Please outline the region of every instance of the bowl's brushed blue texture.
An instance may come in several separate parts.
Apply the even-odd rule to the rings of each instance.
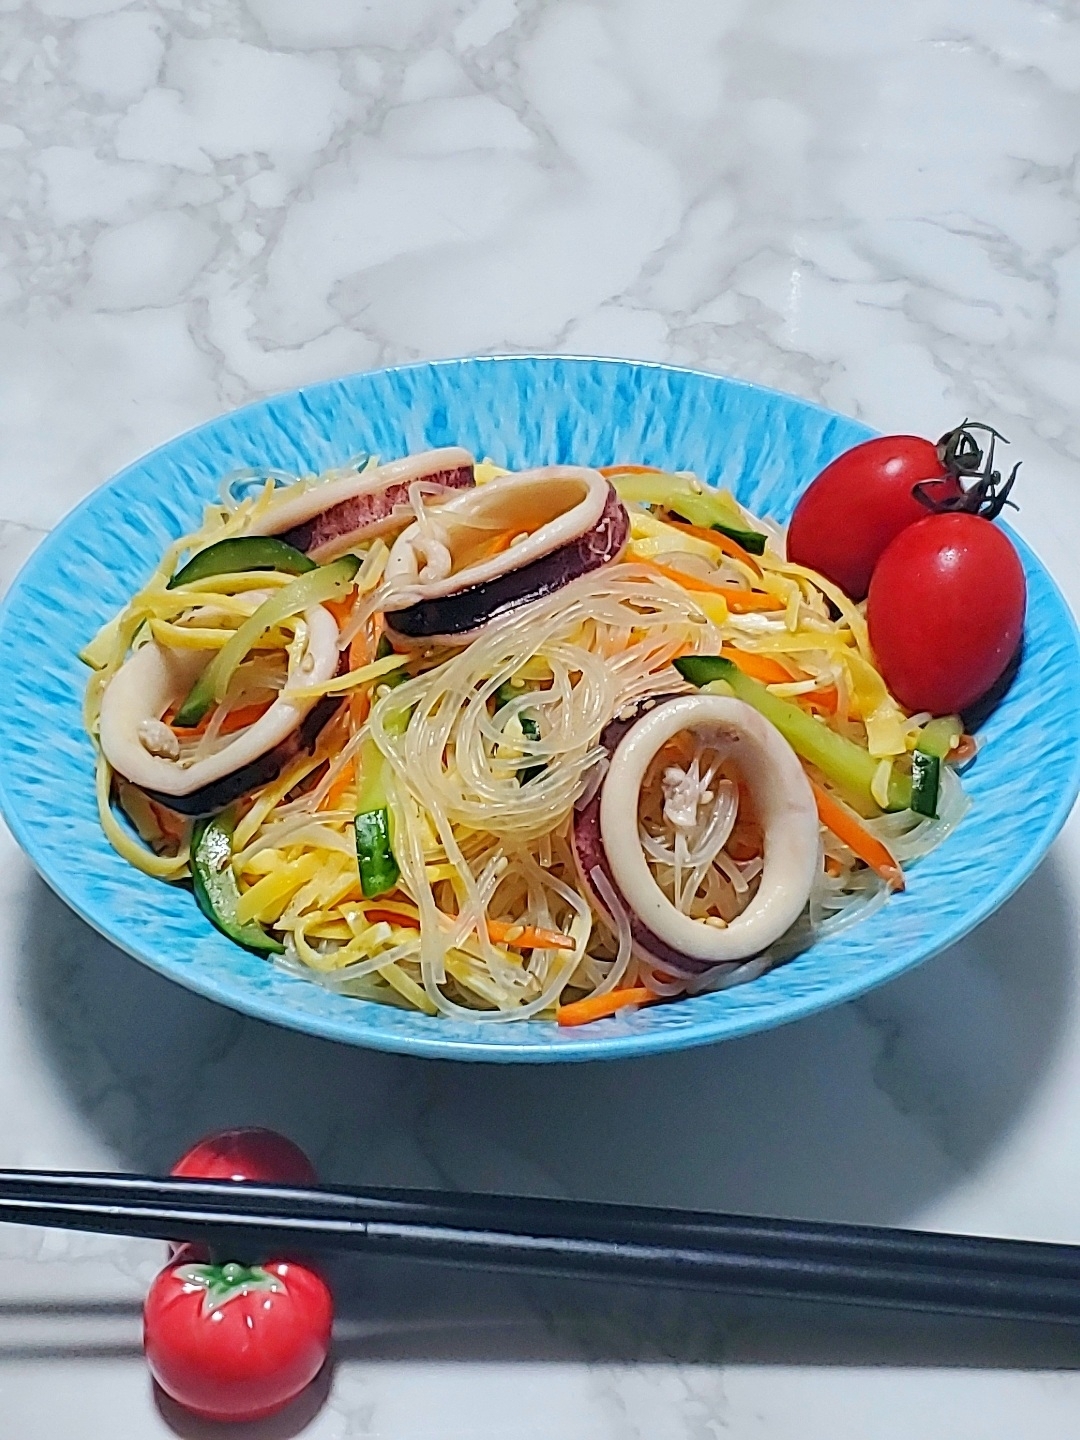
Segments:
[[[620,1057],[705,1043],[790,1021],[852,997],[926,960],[991,914],[1034,869],[1069,812],[1080,783],[1080,654],[1072,614],[1039,561],[1021,544],[1030,590],[1026,648],[1017,680],[983,731],[983,750],[964,780],[974,805],[956,834],[911,871],[908,889],[865,922],[745,987],[563,1032],[550,1023],[464,1022],[430,1018],[330,994],[233,945],[210,927],[187,892],[141,876],[109,849],[95,815],[91,750],[79,718],[86,673],[76,653],[146,578],[167,542],[194,526],[223,474],[239,466],[272,465],[296,473],[318,471],[364,449],[387,457],[456,442],[514,468],[557,462],[600,464],[622,459],[688,469],[729,486],[753,509],[786,520],[798,492],[831,457],[869,434],[865,427],[799,400],[711,375],[621,361],[532,357],[462,360],[358,375],[272,398],[216,420],[158,449],[97,490],[44,541],[14,584],[0,613],[0,648],[7,672],[0,693],[0,802],[8,824],[46,881],[88,922],[129,954],[196,991],[254,1016],[340,1041],[421,1055],[468,1059],[542,1061]]]

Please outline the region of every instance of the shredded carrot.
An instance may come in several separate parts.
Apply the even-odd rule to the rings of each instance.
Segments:
[[[853,812],[811,779],[811,784],[821,822],[895,890],[904,890],[905,884],[901,867],[887,847],[868,831]]]
[[[783,665],[767,656],[745,651],[730,645],[722,645],[721,656],[732,661],[743,673],[764,684],[789,683],[795,678]]]
[[[636,560],[634,562],[674,582],[689,592],[713,593],[722,596],[733,613],[747,613],[761,611],[780,611],[785,609],[785,603],[776,596],[707,580],[676,568],[664,565],[652,560]]]
[[[974,736],[964,733],[949,754],[949,759],[958,764],[964,764],[974,757],[977,752],[978,745]]]
[[[352,640],[349,649],[349,670],[362,668],[371,663],[374,658],[381,630],[382,616],[372,616],[368,623]]]
[[[543,948],[573,950],[576,945],[572,937],[555,931],[491,920],[487,923],[488,934],[493,941],[522,949]],[[416,929],[420,928],[420,919],[410,913],[400,912],[396,909],[376,907],[365,911],[365,918],[374,923],[381,921],[400,926]],[[456,922],[456,917],[445,915],[446,922],[452,926]]]
[[[519,530],[509,530],[501,533],[486,545],[475,558],[474,563],[492,558],[506,551],[517,534],[523,533]]]
[[[382,613],[371,616],[365,626],[353,639],[348,651],[348,667],[350,671],[363,668],[374,661],[383,627]],[[357,732],[366,720],[370,709],[370,692],[366,690],[351,692],[349,699],[350,718],[353,734]]]
[[[352,639],[348,654],[348,668],[352,670],[362,668],[371,662],[375,655],[382,626],[382,615],[371,616],[366,626]],[[359,778],[359,766],[357,760],[350,760],[342,768],[318,806],[319,812],[338,810]],[[347,708],[349,731],[354,735],[366,720],[370,709],[370,693],[367,689],[353,692],[349,695]],[[345,617],[334,616],[340,625],[351,610],[351,600],[345,611]],[[347,602],[327,602],[327,608],[343,605]],[[339,716],[347,713],[339,710]]]
[[[253,724],[263,716],[274,701],[267,701],[261,703],[243,707],[230,711],[223,723],[219,733],[230,734]]]
[[[826,873],[832,877],[837,877],[842,873],[843,867],[838,859],[832,856],[826,855],[824,861],[824,866]]]
[[[365,690],[350,694],[349,710],[351,726],[354,734],[360,728],[367,719],[371,706],[370,691]]]
[[[716,592],[723,595],[730,611],[735,614],[784,611],[785,604],[777,597],[767,593],[746,591],[737,587],[729,587],[715,586]]]
[[[570,950],[575,949],[575,943],[572,937],[555,931],[491,920],[487,925],[488,933],[492,940],[522,949],[543,948]]]
[[[321,602],[324,608],[330,612],[340,629],[351,614],[355,600],[355,593],[351,590],[343,599],[332,599]]]
[[[419,918],[409,913],[378,907],[364,911],[364,918],[371,923],[387,923],[405,928],[420,929],[420,923]]]
[[[267,701],[240,707],[229,712],[220,728],[219,734],[231,734],[256,722],[266,713],[273,701]],[[215,712],[211,710],[195,727],[179,727],[171,724],[169,714],[175,714],[175,709],[165,714],[164,720],[174,731],[179,739],[193,739],[205,733]]]
[[[803,677],[801,672],[792,675],[783,665],[767,656],[744,651],[730,645],[724,645],[721,649],[722,657],[731,660],[745,674],[766,685],[790,683]],[[796,703],[825,715],[835,715],[839,701],[836,686],[830,686],[789,697]]]
[[[716,530],[698,526],[679,520],[668,518],[665,523],[678,530],[715,546],[723,552],[749,566],[759,576],[763,573],[755,558],[733,539]]]
[[[792,697],[795,701],[816,712],[829,716],[836,714],[839,702],[838,692],[835,686],[829,686]]]
[[[622,474],[665,474],[669,473],[657,467],[635,464],[617,464],[611,466],[599,467],[599,473],[607,478]]]
[[[333,811],[341,808],[342,803],[354,784],[355,776],[355,764],[350,760],[344,765],[327,792],[318,808]]]
[[[358,792],[361,775],[361,766],[359,753],[353,760],[344,767],[342,773],[328,792],[323,803],[326,808],[337,808],[331,804],[331,795],[340,803],[343,794],[350,784],[356,784]],[[349,727],[351,735],[355,737],[367,719],[371,708],[370,691],[364,690],[350,694],[348,702]],[[352,646],[350,652],[350,668],[354,668],[351,660]]]
[[[630,987],[615,990],[603,995],[590,997],[557,1007],[556,1014],[557,1023],[564,1027],[580,1025],[613,1015],[622,1008],[642,1006],[659,998],[645,987]]]

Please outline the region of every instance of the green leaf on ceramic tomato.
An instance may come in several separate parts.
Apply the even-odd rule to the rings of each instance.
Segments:
[[[205,1290],[202,1312],[208,1314],[240,1296],[259,1291],[286,1294],[287,1288],[281,1279],[259,1266],[245,1266],[235,1262],[230,1262],[223,1265],[191,1264],[178,1267],[176,1273],[185,1285]]]

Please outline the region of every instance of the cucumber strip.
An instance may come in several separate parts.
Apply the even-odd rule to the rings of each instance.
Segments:
[[[279,954],[284,952],[284,946],[270,935],[256,921],[240,922],[235,918],[240,894],[232,864],[233,852],[232,847],[233,819],[227,812],[221,815],[197,821],[193,828],[191,843],[191,868],[194,894],[199,908],[215,927],[233,941],[251,950]]]
[[[387,804],[387,799],[384,780],[386,762],[381,751],[370,736],[365,735],[360,747],[358,759],[360,774],[360,783],[357,798],[357,813],[384,808]]]
[[[612,481],[620,498],[631,503],[660,505],[694,525],[715,530],[734,540],[751,554],[761,555],[766,547],[767,536],[748,528],[742,517],[726,499],[710,488],[696,485],[687,478],[664,472],[614,475]]]
[[[297,575],[305,574],[316,568],[315,562],[294,547],[274,537],[258,536],[241,536],[220,541],[197,553],[169,580],[166,588],[171,589],[216,575],[254,570],[272,570]]]
[[[531,716],[523,713],[518,719],[525,739],[538,742],[541,738],[539,723]],[[524,786],[544,772],[546,768],[546,762],[518,769],[517,778],[520,786]]]
[[[929,721],[920,732],[916,747],[917,750],[927,755],[935,756],[940,760],[944,760],[960,739],[963,733],[963,726],[959,716],[946,716]]]
[[[963,734],[963,725],[958,716],[948,716],[931,720],[922,728],[912,756],[912,810],[929,818],[937,818],[937,807],[940,791],[941,765]]]
[[[392,850],[389,809],[384,806],[377,809],[369,809],[357,814],[354,821],[357,856],[362,892],[365,898],[373,898],[392,890],[398,882],[400,871]]]
[[[515,685],[509,680],[502,683],[494,693],[494,699],[496,711],[525,693],[524,687]]]
[[[714,520],[710,523],[705,522],[705,527],[717,531],[737,543],[750,554],[757,556],[763,555],[768,539],[764,534]],[[686,506],[679,506],[673,511],[692,524],[698,524],[689,513],[685,513]]]
[[[496,712],[511,701],[519,698],[527,692],[524,687],[516,686],[510,681],[505,681],[496,691],[494,696]],[[523,736],[530,741],[540,741],[541,735],[538,722],[529,714],[520,714],[519,721]],[[523,786],[544,772],[547,763],[523,767],[516,772],[519,785]]]
[[[400,870],[393,852],[391,819],[386,791],[386,759],[370,736],[365,736],[360,747],[359,759],[360,779],[354,825],[357,857],[363,896],[373,898],[394,888],[400,876]],[[411,717],[411,708],[404,708],[388,716],[385,723],[387,731],[396,735],[403,734]]]
[[[341,597],[350,586],[360,563],[356,556],[348,555],[297,578],[263,603],[234,633],[228,642],[213,658],[196,681],[175,716],[174,723],[180,727],[195,727],[212,706],[224,699],[233,676],[251,649],[263,634],[281,621],[314,604]]]
[[[931,819],[936,819],[940,782],[940,770],[941,762],[938,756],[916,748],[912,755],[911,794],[911,810]]]
[[[393,689],[416,677],[403,668],[390,671],[376,680],[376,689]]]
[[[873,813],[879,808],[873,796],[872,785],[879,761],[853,742],[833,731],[797,706],[773,694],[764,686],[743,673],[732,661],[716,656],[686,656],[674,661],[674,665],[683,678],[700,688],[722,681],[737,698],[752,706],[776,727],[800,757],[815,765],[849,797],[854,804]],[[890,782],[888,810],[909,809],[911,801],[911,783],[908,777],[894,774]]]

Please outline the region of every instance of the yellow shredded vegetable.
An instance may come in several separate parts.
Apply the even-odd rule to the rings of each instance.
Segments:
[[[662,1000],[703,983],[697,973],[674,976],[640,950],[581,870],[574,843],[578,817],[603,777],[605,728],[644,699],[687,689],[672,662],[689,655],[730,657],[797,721],[808,743],[829,730],[833,748],[809,745],[806,767],[827,811],[830,776],[819,768],[835,753],[859,779],[859,854],[848,845],[852,828],[822,829],[823,860],[808,903],[812,929],[878,904],[885,882],[861,854],[885,852],[905,864],[946,834],[964,808],[958,785],[946,775],[939,819],[883,812],[911,774],[911,754],[926,718],[904,714],[875,666],[863,611],[825,578],[784,558],[781,532],[726,497],[726,506],[764,553],[752,556],[698,526],[667,522],[645,504],[629,504],[630,538],[620,559],[535,602],[512,610],[459,645],[388,653],[382,635],[393,533],[359,544],[352,588],[327,606],[338,629],[341,674],[304,684],[307,624],[285,620],[263,635],[198,728],[169,728],[172,711],[161,708],[150,741],[188,765],[239,742],[279,691],[305,716],[319,707],[320,728],[295,746],[276,774],[239,796],[230,817],[233,868],[240,894],[232,923],[261,925],[285,946],[280,962],[347,996],[404,1006],[428,1015],[554,1020],[557,1008],[595,999],[597,1016],[616,1010],[603,997],[626,992]],[[98,740],[102,696],[122,666],[145,643],[173,652],[219,653],[264,600],[294,578],[274,571],[237,571],[167,588],[185,559],[222,539],[238,537],[290,500],[354,471],[342,470],[284,485],[269,479],[245,498],[209,505],[199,530],[169,545],[151,579],[81,652],[91,672],[85,706],[87,730]],[[666,897],[691,918],[726,928],[754,899],[764,857],[751,794],[729,762],[709,759],[708,802],[734,805],[729,837],[685,895],[679,889],[695,866],[649,860]],[[118,783],[99,752],[96,795],[103,830],[119,855],[151,877],[173,881],[188,876],[191,823],[126,781]],[[357,854],[356,806],[372,805],[385,811],[396,875],[379,894],[366,893]],[[661,853],[675,834],[658,774],[641,787],[639,831]],[[662,771],[686,777],[706,752],[682,736]],[[436,502],[414,500],[435,552],[440,533]],[[478,486],[509,473],[486,459],[473,467]]]

